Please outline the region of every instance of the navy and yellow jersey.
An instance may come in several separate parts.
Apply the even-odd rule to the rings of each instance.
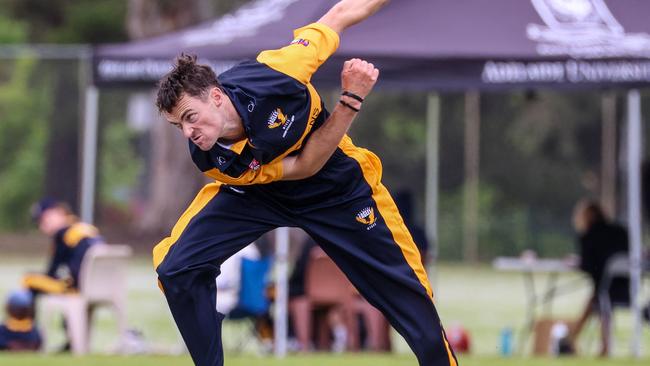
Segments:
[[[54,235],[53,246],[53,253],[46,274],[51,277],[58,278],[57,271],[63,266],[68,268],[72,280],[71,287],[77,287],[79,273],[84,255],[90,246],[99,243],[103,243],[103,238],[100,236],[97,228],[86,223],[78,222],[60,230]]]
[[[220,182],[237,185],[265,184],[282,179],[282,158],[299,150],[314,127],[322,124],[327,117],[327,113],[323,107],[320,97],[310,82],[311,76],[328,57],[338,48],[339,38],[337,33],[323,24],[315,23],[294,31],[295,39],[287,46],[280,49],[261,52],[254,61],[244,61],[219,76],[223,91],[228,95],[242,120],[247,139],[231,146],[225,146],[218,143],[209,151],[202,151],[189,140],[192,158],[202,172]]]
[[[42,339],[39,330],[34,325],[32,319],[22,319],[8,318],[4,324],[0,325],[0,350],[14,350],[18,351],[23,350],[36,350],[40,348],[42,343]]]

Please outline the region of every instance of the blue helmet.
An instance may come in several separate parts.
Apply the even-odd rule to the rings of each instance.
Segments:
[[[7,298],[7,303],[10,307],[21,308],[30,308],[33,304],[33,296],[31,292],[27,290],[22,289],[20,290],[14,290],[10,292]]]

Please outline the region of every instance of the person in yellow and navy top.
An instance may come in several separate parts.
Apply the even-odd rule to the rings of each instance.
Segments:
[[[330,115],[310,81],[312,75],[338,48],[340,34],[347,28],[367,18],[386,4],[388,0],[340,0],[317,22],[295,30],[294,39],[281,49],[262,51],[255,60],[242,62],[217,77],[210,67],[198,64],[194,56],[182,55],[177,58],[174,67],[159,83],[156,105],[163,116],[187,138],[192,159],[202,172],[216,180],[202,189],[170,232],[152,251],[160,287],[195,364],[202,366],[222,365],[221,326],[223,315],[214,310],[217,297],[214,278],[220,273],[221,263],[264,233],[278,227],[299,227],[305,230],[337,264],[364,297],[381,311],[408,343],[421,365],[457,365],[456,358],[448,343],[434,304],[433,294],[417,248],[388,191],[381,182],[382,165],[374,153],[354,145],[346,132],[377,80],[379,72],[371,63],[357,59],[345,61],[341,75],[342,95]]]
[[[40,349],[42,344],[42,338],[40,332],[34,324],[34,312],[33,297],[30,291],[24,290],[15,290],[10,293],[7,299],[6,308],[7,317],[2,325],[0,323],[0,351],[35,351]]]
[[[23,286],[36,294],[43,293],[62,293],[76,290],[78,286],[79,274],[84,256],[90,246],[104,242],[96,227],[79,221],[77,217],[73,215],[71,210],[67,204],[46,197],[32,207],[32,217],[38,224],[40,231],[53,239],[49,264],[44,274],[31,273],[23,276]]]

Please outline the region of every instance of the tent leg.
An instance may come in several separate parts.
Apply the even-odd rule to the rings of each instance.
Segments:
[[[616,117],[616,96],[615,92],[605,92],[601,98],[602,121],[601,130],[601,166],[600,191],[601,203],[607,214],[611,217],[615,217],[617,212],[616,191],[617,155],[616,154],[617,150]]]
[[[633,357],[640,358],[641,321],[640,307],[638,297],[641,275],[641,244],[642,240],[641,196],[640,175],[642,143],[641,118],[641,104],[639,90],[629,90],[627,97],[627,172],[628,176],[627,183],[627,198],[628,222],[630,234],[630,288],[631,308],[633,313],[634,327],[631,346]]]
[[[274,321],[274,353],[277,358],[284,358],[287,352],[288,304],[288,262],[289,240],[289,229],[286,227],[276,229],[275,234],[276,252],[275,250],[276,262],[275,267],[276,285]]]
[[[98,108],[99,94],[98,89],[91,85],[86,88],[85,97],[85,111],[83,132],[82,153],[82,170],[80,215],[82,220],[88,223],[92,223],[94,218],[95,179],[96,175],[97,132],[98,126]]]

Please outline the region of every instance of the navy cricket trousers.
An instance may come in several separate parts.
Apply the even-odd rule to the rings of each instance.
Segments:
[[[373,174],[372,166],[366,165],[364,173],[367,191],[338,202],[307,210],[297,211],[270,200],[256,187],[233,187],[216,183],[206,185],[197,196],[172,230],[172,234],[154,247],[154,262],[161,287],[167,300],[173,316],[195,364],[201,366],[223,366],[223,354],[221,342],[221,324],[223,316],[216,311],[216,290],[214,278],[219,274],[219,266],[226,259],[268,231],[280,226],[299,227],[305,230],[335,262],[363,296],[383,313],[390,323],[405,339],[415,354],[421,366],[457,366],[457,361],[448,343],[433,301],[433,295],[416,246],[387,190],[380,182],[380,171]]]

